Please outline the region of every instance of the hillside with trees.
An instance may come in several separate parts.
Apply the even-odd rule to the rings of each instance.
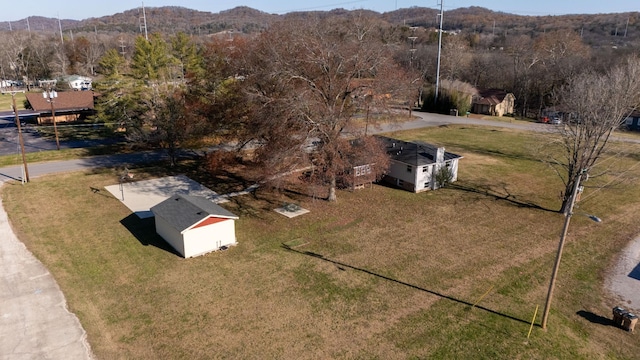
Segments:
[[[459,30],[463,33],[497,37],[503,40],[508,37],[521,35],[538,36],[547,32],[560,31],[578,32],[588,46],[606,46],[637,47],[640,43],[640,12],[600,14],[576,14],[553,16],[524,16],[495,11],[480,7],[469,7],[445,11],[445,19],[442,29],[450,31]],[[343,10],[295,12],[280,15],[267,13],[243,6],[215,13],[194,10],[176,6],[168,7],[149,7],[145,8],[148,31],[172,34],[179,32],[196,35],[204,35],[226,30],[231,30],[247,34],[262,31],[275,22],[287,18],[318,18],[344,16],[352,12],[365,13],[373,17],[377,17],[395,26],[414,26],[428,28],[438,28],[437,18],[438,10],[424,7],[415,7],[400,9],[382,14],[368,10]],[[95,31],[129,33],[140,33],[143,17],[142,8],[136,8],[124,12],[106,16],[81,20],[60,20],[64,32],[90,32]],[[30,17],[9,24],[5,23],[0,30],[27,30],[27,24],[33,32],[58,33],[58,18]]]

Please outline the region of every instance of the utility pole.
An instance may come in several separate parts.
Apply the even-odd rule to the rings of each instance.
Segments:
[[[629,18],[628,17],[625,28],[624,37],[625,39],[627,36],[627,34],[629,22]]]
[[[565,216],[565,220],[559,244],[555,262],[550,282],[546,301],[541,324],[542,329],[546,329],[550,309],[550,305],[553,297],[553,293],[557,276],[562,255],[562,253],[568,230],[569,225],[580,184],[584,171],[584,170],[579,173],[574,185],[569,207]]]
[[[148,42],[147,22],[146,21],[146,13],[144,5],[144,2],[142,2],[143,21],[141,25],[141,30],[144,29],[145,38]]]
[[[124,38],[123,40],[122,34],[119,38],[120,47],[121,49],[120,53],[124,58],[126,54],[125,47],[126,49],[126,47],[124,43]]]
[[[63,31],[62,33],[61,21],[59,15],[58,16],[59,32],[60,33],[61,43],[64,44]]]
[[[443,6],[444,0],[440,0],[440,11],[439,15],[440,19],[439,28],[438,53],[437,58],[437,66],[436,83],[434,100],[434,104],[437,104],[439,88],[439,82],[440,68],[441,56],[442,40],[443,10]]]
[[[18,130],[20,149],[21,147],[21,153],[22,157],[24,174],[24,179],[23,177],[24,182],[29,182],[29,175],[28,170],[25,153],[24,142],[22,133],[21,129],[21,125],[19,117],[15,97],[16,92],[25,92],[23,91],[10,91],[12,98],[12,104],[15,116],[16,125]]]
[[[52,120],[54,128],[57,150],[60,150],[59,137],[57,129],[57,125],[54,106],[54,100],[57,96],[57,92],[54,89],[55,80],[47,80],[41,82],[48,85],[48,90],[44,90],[43,94],[43,98],[47,99],[51,106]]]

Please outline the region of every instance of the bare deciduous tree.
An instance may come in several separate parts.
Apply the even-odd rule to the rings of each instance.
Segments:
[[[567,85],[561,88],[556,95],[558,102],[567,116],[565,125],[557,128],[561,139],[561,146],[562,152],[551,157],[551,163],[564,182],[565,186],[562,205],[560,212],[565,212],[568,207],[572,190],[579,173],[584,171],[589,172],[596,164],[609,142],[612,132],[620,126],[622,121],[640,104],[640,58],[632,57],[623,65],[612,69],[605,74],[590,73],[579,77],[572,78]]]
[[[396,67],[392,59],[393,44],[385,41],[381,25],[375,20],[362,16],[354,16],[349,19],[328,19],[302,23],[290,21],[273,26],[258,40],[256,48],[252,50],[245,69],[249,71],[246,82],[248,93],[256,107],[252,117],[253,123],[249,135],[262,145],[255,152],[272,171],[286,171],[298,165],[309,165],[309,157],[322,174],[329,191],[328,201],[336,201],[336,178],[350,165],[348,155],[353,152],[352,144],[344,135],[359,136],[365,130],[357,116],[363,113],[367,101],[358,101],[358,97],[369,97],[375,101],[376,110],[382,110],[384,103],[397,99],[408,100],[407,94],[398,94],[398,89],[407,89],[398,85],[411,83],[405,73]]]

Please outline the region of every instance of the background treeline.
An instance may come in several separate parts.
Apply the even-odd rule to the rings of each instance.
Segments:
[[[543,108],[553,105],[553,93],[569,78],[587,70],[602,72],[640,49],[640,13],[549,16],[522,16],[492,11],[472,6],[445,12],[441,70],[441,80],[468,84],[465,88],[499,88],[515,93],[518,116],[537,117]],[[167,41],[178,34],[185,34],[200,51],[205,43],[241,37],[251,39],[278,23],[284,21],[306,22],[326,18],[346,19],[356,15],[376,19],[384,31],[383,40],[393,44],[394,60],[408,71],[414,72],[427,89],[435,83],[437,56],[436,10],[428,8],[408,8],[382,14],[367,10],[353,11],[338,9],[326,12],[298,12],[281,15],[268,14],[248,7],[240,7],[214,14],[177,7],[146,8],[147,30]],[[28,85],[38,79],[57,78],[72,74],[100,77],[99,61],[107,51],[113,50],[129,61],[134,55],[136,37],[144,33],[141,9],[133,9],[119,14],[79,21],[62,20],[62,37],[59,31],[57,19],[37,17],[0,25],[5,31],[0,30],[0,78],[24,81]],[[412,103],[418,105],[422,87],[417,85]],[[469,94],[458,94],[462,99]]]
[[[553,16],[525,16],[493,11],[482,7],[470,7],[445,11],[444,30],[504,37],[519,35],[534,36],[541,33],[560,30],[578,32],[588,46],[638,46],[640,39],[640,12],[597,14],[577,14]],[[242,6],[217,13],[212,13],[173,6],[169,7],[146,7],[147,26],[150,31],[168,33],[182,32],[192,35],[206,35],[228,30],[245,33],[261,32],[275,22],[287,18],[305,19],[330,16],[347,16],[351,11],[345,10],[293,12],[281,15],[268,13]],[[62,31],[76,33],[100,31],[121,33],[125,32],[140,33],[143,15],[141,7],[112,15],[81,20],[61,19]],[[411,7],[383,13],[365,10],[355,10],[381,19],[392,25],[402,25],[434,28],[438,26],[437,14],[439,10],[421,7]],[[32,16],[27,19],[0,23],[0,31],[24,30],[54,34],[59,32],[58,19]]]

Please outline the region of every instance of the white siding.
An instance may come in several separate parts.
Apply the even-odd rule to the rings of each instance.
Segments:
[[[418,171],[416,175],[416,191],[426,190],[430,189],[434,165],[424,165],[419,167],[418,166]],[[426,167],[426,171],[424,171],[425,169]]]
[[[232,219],[228,219],[217,223],[185,231],[183,234],[184,240],[185,257],[193,257],[217,250],[221,246],[236,244],[235,229],[235,221]]]
[[[451,163],[452,177],[451,182],[457,181],[459,159],[455,159],[451,161]]]
[[[415,184],[416,174],[416,166],[411,166],[411,172],[407,171],[408,166],[410,166],[405,163],[403,163],[392,160],[390,166],[389,172],[389,176],[403,181],[408,183]]]
[[[155,218],[155,222],[156,232],[168,243],[177,251],[183,256],[185,256],[185,251],[184,244],[182,238],[182,234],[174,228],[162,218],[156,215]]]

